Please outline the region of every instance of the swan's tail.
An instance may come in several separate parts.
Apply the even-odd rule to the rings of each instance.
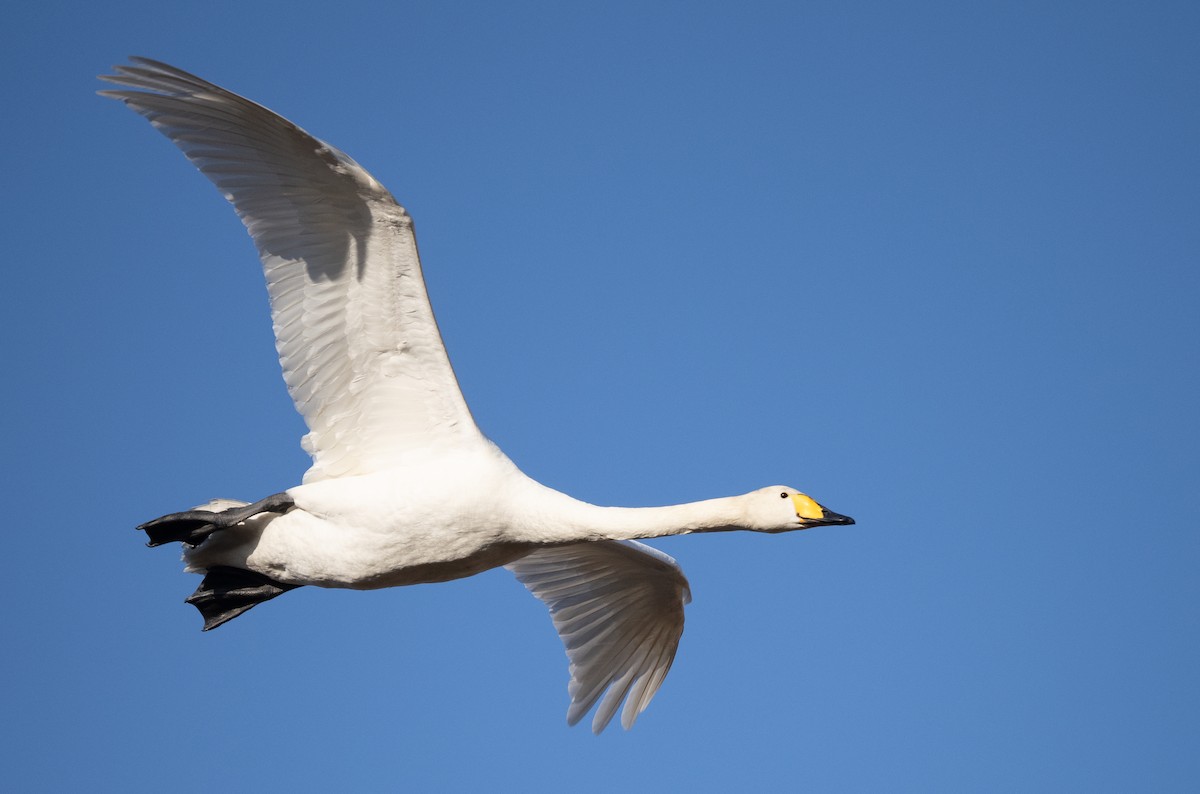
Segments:
[[[211,630],[240,615],[258,604],[276,597],[301,585],[285,584],[258,573],[238,568],[223,566],[214,566],[208,569],[200,586],[186,601],[198,609],[205,620],[203,631]]]

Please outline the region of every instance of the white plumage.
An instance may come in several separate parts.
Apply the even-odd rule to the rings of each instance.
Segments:
[[[571,663],[569,723],[575,724],[599,701],[592,728],[600,732],[624,702],[622,724],[628,729],[658,690],[673,660],[682,630],[689,585],[673,559],[633,539],[739,528],[773,533],[850,521],[790,488],[777,486],[738,496],[662,508],[608,508],[583,503],[529,479],[477,429],[457,384],[425,291],[411,218],[386,189],[349,157],[259,105],[166,64],[136,57],[104,79],[124,87],[100,93],[123,101],[173,141],[233,204],[257,246],[267,280],[277,346],[287,388],[310,430],[302,443],[314,460],[302,483],[269,505],[222,501],[142,525],[186,543],[187,569],[208,575],[193,600],[214,627],[266,599],[299,585],[365,589],[450,580],[505,565],[549,608]]]

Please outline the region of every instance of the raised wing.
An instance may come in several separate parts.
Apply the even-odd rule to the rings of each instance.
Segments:
[[[115,67],[116,75],[100,78],[126,87],[99,93],[123,101],[171,139],[232,203],[257,246],[265,270],[279,355],[289,392],[310,430],[303,443],[314,462],[304,481],[361,474],[387,467],[400,456],[419,455],[432,446],[476,443],[480,437],[453,374],[426,294],[411,219],[386,189],[352,159],[264,107],[171,66],[144,58],[131,58],[132,64]]]
[[[575,725],[604,694],[591,724],[594,734],[602,732],[624,700],[621,723],[628,730],[656,693],[672,664],[683,629],[685,604],[691,600],[687,581],[673,558],[643,544],[629,541],[603,541],[544,548],[506,566],[536,596],[548,606],[570,662],[568,724]]]

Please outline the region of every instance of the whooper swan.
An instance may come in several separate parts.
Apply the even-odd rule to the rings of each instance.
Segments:
[[[136,57],[103,79],[123,87],[99,93],[122,101],[164,133],[226,195],[252,236],[265,270],[278,352],[289,393],[310,429],[302,444],[314,461],[300,485],[252,504],[222,500],[142,524],[151,545],[182,541],[187,570],[205,575],[190,598],[211,630],[267,599],[302,585],[365,589],[448,581],[503,565],[548,606],[570,661],[568,723],[575,724],[599,701],[591,726],[600,733],[623,702],[622,725],[629,729],[659,688],[673,660],[682,631],[689,585],[674,560],[634,539],[737,529],[774,533],[854,522],[790,487],[774,486],[738,496],[653,508],[600,507],[574,499],[529,479],[477,428],[459,389],[426,295],[411,218],[386,189],[348,156],[256,103],[160,62]]]

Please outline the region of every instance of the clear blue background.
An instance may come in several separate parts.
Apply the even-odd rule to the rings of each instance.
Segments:
[[[347,789],[1193,791],[1200,787],[1200,427],[1200,6],[1194,3],[237,3],[25,3],[7,11],[0,57],[4,61],[3,524],[2,775],[12,790],[226,791]],[[592,502],[649,506],[785,483],[800,487],[859,524],[776,537],[741,533],[659,541],[688,573],[696,596],[673,674],[632,733],[566,728],[566,661],[544,609],[502,570],[452,584],[367,593],[298,590],[208,635],[183,599],[195,586],[170,549],[144,549],[134,524],[218,496],[255,499],[296,483],[306,466],[297,418],[279,377],[259,265],[234,212],[167,141],[121,105],[95,97],[95,75],[132,53],[165,59],[264,103],[350,153],[398,195],[416,218],[430,291],[464,390],[482,427],[533,477]]]

